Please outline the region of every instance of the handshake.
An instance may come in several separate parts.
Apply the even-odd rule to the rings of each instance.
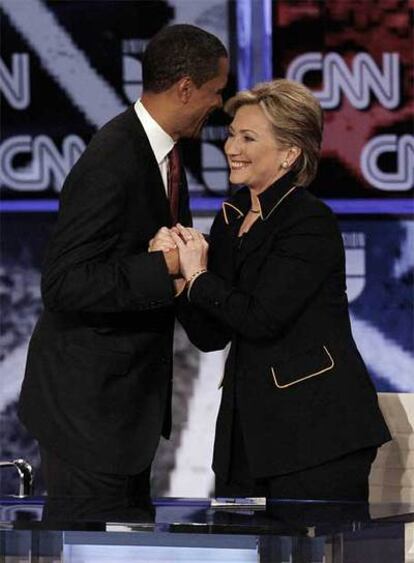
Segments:
[[[203,234],[196,229],[183,226],[177,222],[177,225],[169,229],[163,226],[150,241],[148,251],[151,252],[159,251],[163,252],[164,258],[170,275],[177,279],[179,284],[187,283],[199,273],[207,269],[208,249],[208,244]]]

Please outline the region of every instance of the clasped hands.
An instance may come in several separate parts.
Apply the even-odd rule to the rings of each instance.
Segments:
[[[166,227],[162,227],[150,241],[148,250],[149,252],[162,251],[166,262],[169,273],[176,278],[181,278],[181,282],[177,280],[180,284],[187,283],[198,272],[207,268],[208,244],[201,232],[196,229],[182,226],[178,223],[170,229]]]

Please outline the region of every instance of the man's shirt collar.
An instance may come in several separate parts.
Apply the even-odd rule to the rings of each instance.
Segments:
[[[166,133],[144,106],[140,100],[137,100],[134,106],[135,111],[143,127],[156,159],[159,165],[163,162],[175,144],[171,136]]]

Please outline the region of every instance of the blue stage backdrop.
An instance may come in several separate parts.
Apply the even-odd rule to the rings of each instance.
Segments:
[[[141,57],[149,38],[166,23],[191,22],[218,34],[233,54],[232,67],[237,70],[238,43],[247,39],[237,27],[236,2],[218,0],[122,1],[104,0],[0,0],[0,30],[2,38],[0,64],[1,126],[0,163],[1,256],[0,283],[1,325],[1,386],[0,401],[1,458],[27,457],[37,464],[36,445],[16,420],[16,402],[23,374],[28,340],[41,307],[39,285],[42,256],[55,220],[59,194],[64,178],[98,127],[137,99],[141,90]],[[338,212],[346,249],[348,290],[354,334],[379,392],[414,392],[414,318],[413,313],[414,229],[412,200],[414,179],[412,8],[407,0],[355,1],[337,0],[292,2],[281,0],[271,3],[274,76],[286,76],[303,82],[315,92],[325,109],[326,125],[321,170],[312,189]],[[222,147],[228,120],[220,113],[205,127],[200,142],[185,144],[185,162],[191,189],[193,211],[205,230],[229,189],[227,168]],[[169,444],[162,442],[154,471],[154,494],[169,494],[170,480],[189,413],[197,397],[193,391],[201,376],[219,379],[220,374],[206,372],[207,358],[192,348],[179,328],[176,339],[173,439]],[[259,67],[260,50],[252,44],[242,44],[245,52],[251,49],[250,68]],[[232,74],[226,95],[234,93],[237,78]],[[251,18],[263,2],[252,2]],[[253,41],[260,28],[246,36]],[[242,75],[248,80],[249,67]]]

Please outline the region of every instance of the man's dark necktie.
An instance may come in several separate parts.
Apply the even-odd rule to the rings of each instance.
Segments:
[[[168,176],[168,195],[170,206],[172,221],[173,226],[178,222],[179,198],[180,176],[180,160],[179,151],[177,145],[174,145],[168,156],[169,167]]]

